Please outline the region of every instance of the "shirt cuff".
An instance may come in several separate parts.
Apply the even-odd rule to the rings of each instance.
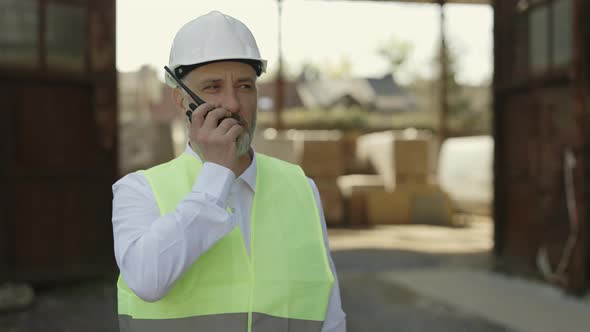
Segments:
[[[209,162],[205,162],[202,167],[201,171],[197,178],[192,190],[195,192],[203,193],[207,198],[215,200],[216,204],[221,208],[225,208],[230,189],[232,184],[235,179],[235,174],[230,169],[215,163]]]

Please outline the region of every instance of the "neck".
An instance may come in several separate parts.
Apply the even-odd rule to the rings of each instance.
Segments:
[[[252,161],[253,155],[252,157],[252,152],[251,148],[248,152],[238,159],[238,161],[236,165],[232,170],[236,176],[237,177],[239,177],[250,165]]]
[[[253,152],[251,148],[250,148],[248,152],[243,155],[242,157],[238,158],[238,162],[237,162],[235,167],[231,168],[232,172],[234,172],[235,176],[238,177],[249,167],[252,161],[253,157]],[[189,145],[194,152],[198,155],[201,161],[205,160],[201,153],[196,149],[189,143]]]

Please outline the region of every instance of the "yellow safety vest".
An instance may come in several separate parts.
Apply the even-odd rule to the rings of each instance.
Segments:
[[[120,329],[124,332],[244,331],[252,332],[320,332],[325,317],[334,280],[328,261],[317,207],[313,192],[306,177],[300,167],[257,153],[256,191],[254,196],[251,218],[251,256],[247,253],[240,228],[236,227],[199,258],[177,282],[171,291],[161,300],[150,303],[142,300],[130,290],[120,275],[118,283],[118,306]],[[188,154],[184,154],[169,162],[144,171],[153,191],[162,216],[173,212],[177,204],[190,192],[202,166],[198,160]]]

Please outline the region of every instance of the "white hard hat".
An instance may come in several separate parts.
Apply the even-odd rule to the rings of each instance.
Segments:
[[[184,68],[184,66],[196,66],[211,62],[223,60],[241,60],[254,66],[258,76],[266,71],[267,61],[261,58],[257,44],[251,32],[243,22],[215,10],[205,15],[196,18],[185,24],[177,33],[172,44],[169,60],[169,66],[177,76],[185,76],[183,70],[190,71],[190,67]],[[166,72],[166,83],[172,87],[176,87],[176,83]]]

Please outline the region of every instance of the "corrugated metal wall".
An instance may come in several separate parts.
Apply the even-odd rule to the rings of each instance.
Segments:
[[[526,273],[539,274],[537,259],[542,248],[546,248],[552,268],[556,268],[563,254],[571,230],[570,223],[572,217],[580,223],[573,255],[568,261],[565,280],[560,283],[571,291],[582,292],[588,287],[588,220],[586,215],[588,204],[584,198],[588,182],[586,173],[588,125],[584,120],[588,112],[585,106],[585,99],[588,93],[585,78],[581,76],[585,60],[584,37],[579,32],[588,22],[579,14],[588,11],[584,0],[525,1],[495,0],[495,22],[494,133],[496,142],[495,161],[495,252],[508,269]],[[575,215],[569,215],[566,199],[567,182],[564,178],[564,158],[568,150],[572,151],[577,163],[573,173],[576,208]]]
[[[0,58],[0,196],[0,280],[20,280],[45,281],[62,280],[97,274],[114,269],[111,223],[111,185],[116,177],[116,130],[117,108],[115,50],[115,0],[101,1],[0,0],[1,11],[16,18],[0,24],[4,28],[13,28],[29,31],[29,35],[0,33],[0,47],[13,50],[16,56]]]

